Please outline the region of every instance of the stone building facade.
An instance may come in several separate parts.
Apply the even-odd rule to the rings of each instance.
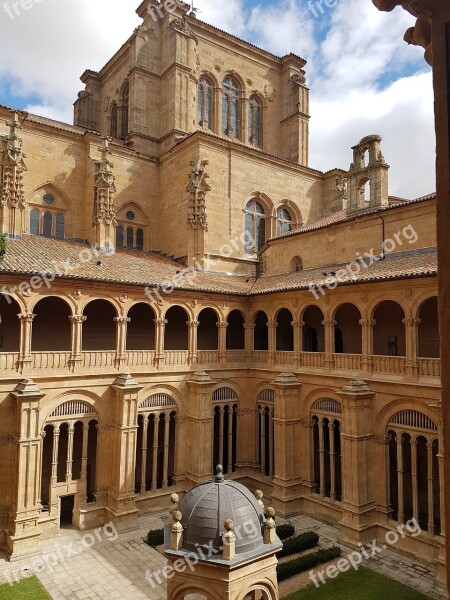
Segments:
[[[377,135],[369,135],[354,147],[349,172],[338,169],[323,173],[308,167],[308,91],[303,59],[292,55],[279,58],[189,16],[187,5],[154,20],[149,9],[161,7],[155,0],[147,0],[137,9],[144,22],[98,74],[87,70],[82,77],[85,87],[76,100],[74,126],[0,106],[0,231],[8,236],[6,253],[0,264],[0,547],[12,559],[27,554],[69,522],[82,529],[113,521],[121,531],[134,528],[138,514],[161,509],[172,492],[184,493],[210,478],[215,464],[223,464],[227,477],[264,492],[280,515],[303,513],[340,523],[342,540],[350,546],[378,539],[415,516],[423,534],[399,540],[398,548],[438,562],[442,577],[444,549],[439,346],[436,275],[435,196],[406,200],[388,196],[388,167]]]

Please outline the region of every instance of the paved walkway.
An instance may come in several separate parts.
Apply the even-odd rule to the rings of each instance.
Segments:
[[[165,585],[151,585],[146,579],[146,572],[156,573],[166,565],[165,557],[145,544],[143,540],[149,530],[162,528],[161,515],[143,516],[139,520],[140,530],[119,535],[116,540],[113,531],[108,529],[85,532],[68,529],[62,530],[59,538],[41,543],[38,557],[52,563],[59,561],[56,565],[43,569],[43,564],[37,564],[43,570],[37,574],[54,600],[114,600],[118,599],[133,600],[166,600]],[[434,585],[435,571],[433,565],[401,555],[388,548],[374,558],[364,562],[364,566],[413,587],[435,599],[444,599],[443,592]],[[321,546],[329,546],[336,542],[339,529],[321,523],[308,517],[298,516],[290,520],[295,524],[297,532],[314,529],[319,533]],[[0,583],[14,581],[15,577],[26,576],[34,559],[23,560],[10,564],[0,552]],[[343,549],[343,556],[352,550]]]

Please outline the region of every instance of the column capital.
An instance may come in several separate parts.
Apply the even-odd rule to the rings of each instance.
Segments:
[[[18,315],[18,316],[21,322],[30,323],[34,322],[33,321],[36,316],[36,314],[30,313],[22,313]]]
[[[421,319],[419,318],[413,318],[409,317],[402,320],[402,323],[407,326],[417,326],[421,324]]]
[[[216,326],[220,329],[227,329],[229,325],[230,324],[226,321],[220,321],[216,323]]]
[[[77,315],[72,315],[68,317],[70,322],[74,324],[78,324],[83,323],[87,321],[87,316],[86,316],[79,314],[75,314]]]
[[[359,320],[359,324],[362,326],[366,326],[373,327],[376,325],[376,320],[374,319],[363,318]]]
[[[156,318],[158,319],[154,319],[154,321],[155,325],[160,326],[164,326],[168,324],[168,320],[167,320],[164,318]]]
[[[196,328],[200,325],[200,321],[196,320],[191,320],[186,322],[186,325],[191,328]]]
[[[121,324],[127,324],[131,322],[131,320],[129,317],[121,316],[119,317],[114,317],[114,322]]]
[[[337,325],[337,321],[336,321],[333,319],[325,319],[322,321],[322,325],[323,325],[326,327],[333,327]]]

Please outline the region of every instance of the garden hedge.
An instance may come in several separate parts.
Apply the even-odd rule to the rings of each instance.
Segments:
[[[322,549],[308,555],[277,565],[277,577],[279,582],[298,574],[311,569],[318,565],[334,559],[341,555],[341,548],[334,546],[327,549]]]
[[[156,547],[163,544],[164,542],[164,529],[160,529],[156,530],[150,530],[147,536],[147,544],[152,547]]]
[[[307,531],[295,537],[289,539],[284,542],[283,547],[277,554],[277,558],[280,558],[292,555],[306,550],[314,547],[318,544],[319,538],[316,532],[311,531]]]
[[[281,541],[282,540],[289,538],[294,535],[295,531],[295,526],[289,523],[285,523],[287,524],[280,525],[276,527],[276,532]]]

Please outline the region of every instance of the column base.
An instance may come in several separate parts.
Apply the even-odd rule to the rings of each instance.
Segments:
[[[282,481],[276,478],[273,480],[272,505],[278,515],[283,518],[287,518],[295,515],[300,512],[300,504],[302,496],[301,488],[302,484],[299,479],[287,481]]]
[[[38,553],[38,545],[41,539],[42,532],[38,526],[38,514],[32,517],[23,519],[19,518],[15,519],[12,525],[12,530],[6,529],[6,541],[5,550],[8,560],[12,562],[26,556],[32,555]]]
[[[132,496],[120,497],[115,497],[109,494],[108,495],[105,508],[106,514],[106,518],[109,518],[119,532],[124,532],[138,529],[137,516],[139,511],[136,506],[136,497],[134,492]]]
[[[359,543],[363,544],[367,544],[377,537],[376,510],[375,504],[371,503],[365,506],[354,508],[343,502],[342,508],[343,516],[340,525],[339,542],[346,546],[357,547]]]

